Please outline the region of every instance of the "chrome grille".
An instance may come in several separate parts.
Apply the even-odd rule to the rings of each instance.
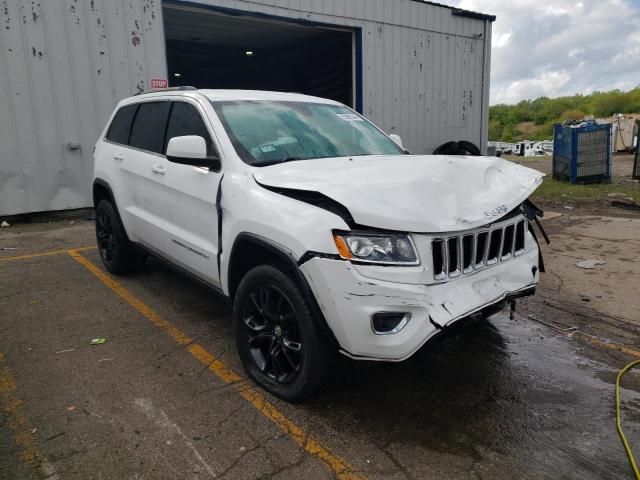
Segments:
[[[432,241],[432,251],[434,274],[436,280],[453,279],[498,264],[520,255],[524,252],[527,223],[526,219],[520,217],[511,221],[485,228],[437,238]]]

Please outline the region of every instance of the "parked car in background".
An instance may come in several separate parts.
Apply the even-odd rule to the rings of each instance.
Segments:
[[[543,148],[541,142],[534,142],[527,145],[526,146],[525,152],[524,156],[529,157],[540,157],[547,156],[547,152]]]
[[[351,358],[395,362],[408,358],[433,337],[469,314],[492,314],[507,301],[534,293],[539,277],[539,249],[527,221],[537,213],[527,199],[542,182],[542,173],[495,157],[410,155],[398,137],[391,137],[349,107],[333,101],[296,94],[248,91],[172,89],[131,97],[119,103],[96,144],[93,186],[98,248],[106,270],[121,275],[140,267],[150,252],[232,300],[236,348],[248,376],[272,394],[294,402],[313,394],[327,377],[335,352]]]

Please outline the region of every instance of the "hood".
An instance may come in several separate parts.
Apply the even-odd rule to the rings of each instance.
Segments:
[[[255,169],[254,176],[257,182],[268,187],[318,192],[346,207],[357,224],[369,227],[400,231],[427,233],[450,232],[476,228],[497,220],[526,200],[541,183],[544,175],[535,170],[495,157],[450,156],[438,155],[407,155],[403,156],[374,156],[297,161]]]

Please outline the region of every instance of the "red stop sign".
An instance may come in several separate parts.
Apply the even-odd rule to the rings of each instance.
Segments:
[[[150,84],[151,88],[155,89],[159,89],[168,88],[168,80],[166,79],[162,79],[154,78],[156,79],[151,79]]]

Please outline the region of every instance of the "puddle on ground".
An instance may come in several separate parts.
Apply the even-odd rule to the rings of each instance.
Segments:
[[[432,341],[408,361],[398,364],[366,364],[341,378],[332,390],[309,404],[308,408],[337,431],[393,450],[412,451],[417,455],[468,460],[508,477],[509,466],[515,472],[524,467],[533,477],[628,478],[629,467],[615,428],[614,385],[617,369],[589,356],[589,349],[547,328],[527,320],[511,321],[501,313],[488,321],[466,321],[448,335]],[[640,384],[635,377],[621,393],[628,411],[640,402]],[[629,435],[640,432],[637,415],[629,414],[625,419],[625,428]]]

